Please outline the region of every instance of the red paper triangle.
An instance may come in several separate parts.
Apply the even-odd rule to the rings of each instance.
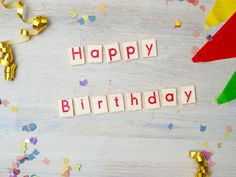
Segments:
[[[192,59],[193,62],[206,62],[211,61],[231,58],[236,57],[236,11],[230,18],[217,32],[212,38],[212,39],[205,44],[195,55]]]

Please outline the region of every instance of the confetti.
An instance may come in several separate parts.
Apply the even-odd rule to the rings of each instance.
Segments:
[[[69,158],[65,158],[63,159],[64,165],[68,165],[70,163],[70,159]]]
[[[86,23],[89,19],[89,16],[87,15],[83,15],[82,17]]]
[[[169,123],[168,128],[169,130],[173,129],[173,125],[174,127],[173,123]]]
[[[22,127],[22,131],[25,131],[29,132],[33,131],[37,129],[37,125],[35,123],[31,123]]]
[[[225,129],[226,132],[232,132],[232,127],[230,126],[226,126]]]
[[[180,28],[182,26],[182,22],[178,20],[175,22],[175,28]]]
[[[202,151],[201,151],[204,156],[205,156],[206,160],[210,160],[213,154],[213,153],[209,151],[204,150]]]
[[[61,177],[70,177],[70,172],[71,174],[72,170],[74,170],[78,172],[80,172],[81,166],[80,164],[76,164],[72,169],[72,166],[70,164],[70,159],[66,157],[63,159],[64,166],[63,166],[60,171],[61,175]]]
[[[213,168],[215,166],[215,162],[211,160],[208,162],[208,164],[209,168]]]
[[[200,130],[201,132],[205,132],[207,128],[207,126],[201,125],[200,126]]]
[[[4,107],[7,107],[9,103],[9,101],[5,99],[2,101],[2,105],[4,105]]]
[[[46,158],[45,158],[41,161],[46,165],[47,165],[51,162]]]
[[[82,18],[81,17],[78,21],[80,24],[81,25],[85,24],[85,20]]]
[[[200,35],[198,31],[194,31],[193,34],[193,36],[197,38],[197,37],[201,36]]]
[[[17,163],[13,162],[12,165],[13,168],[17,168],[18,167]]]
[[[205,141],[202,143],[203,149],[207,149],[208,147],[208,143],[209,142]]]
[[[208,162],[209,163],[207,163],[209,168],[213,168],[215,165],[215,163],[212,159],[213,153],[209,151],[202,151],[202,153]]]
[[[168,2],[172,2],[174,0],[166,0],[166,5],[168,5]]]
[[[195,54],[199,51],[199,48],[196,46],[193,46],[191,51],[194,55]]]
[[[27,146],[28,145],[24,142],[26,141],[20,141],[20,148],[22,153],[25,153],[27,149],[26,145]]]
[[[199,7],[202,12],[204,13],[206,9],[207,8],[203,5],[199,5],[201,6]]]
[[[20,170],[18,169],[14,169],[14,172],[12,172],[16,175],[19,175],[20,174]]]
[[[89,16],[89,20],[90,22],[94,22],[96,20],[96,16]]]
[[[61,177],[69,177],[72,170],[71,164],[70,166],[69,163],[70,162],[69,158],[65,158],[63,159],[64,163],[64,166],[61,170]]]
[[[72,9],[70,12],[70,16],[74,18],[78,16],[78,11],[76,9]]]
[[[16,106],[12,106],[14,107],[11,107],[11,112],[15,113],[18,112],[18,108]]]
[[[30,139],[30,143],[34,145],[36,145],[38,141],[37,138],[38,137],[31,137]]]
[[[80,164],[77,164],[74,166],[74,170],[79,172],[81,168],[81,165]]]
[[[35,137],[31,137],[31,138],[20,141],[20,147],[23,154],[24,155],[16,157],[16,161],[12,163],[11,167],[8,168],[9,177],[17,177],[20,173],[21,172],[20,169],[21,164],[25,163],[27,161],[31,161],[35,159],[41,153],[36,149],[34,149],[32,153],[28,154],[27,152],[28,148],[28,144],[33,144],[34,146],[37,142],[36,143],[32,143],[32,138],[35,139],[33,140],[38,139]],[[30,177],[38,177],[35,175],[31,175]],[[28,175],[24,175],[24,177],[28,177],[30,176]]]
[[[221,142],[217,143],[217,147],[220,148],[223,146],[223,143],[219,143]]]
[[[100,3],[98,7],[98,8],[100,12],[104,11],[107,6],[105,3]]]
[[[89,80],[85,79],[81,81],[80,80],[80,85],[83,87],[88,85],[88,81]]]
[[[27,144],[30,144],[30,142],[31,144],[30,139],[26,139],[23,141]]]
[[[195,6],[198,5],[199,1],[200,0],[187,0],[187,2],[188,2]]]
[[[228,137],[232,136],[232,132],[224,132],[224,137],[226,138],[230,138]]]
[[[212,38],[212,34],[211,36],[210,34],[206,36],[206,38],[209,42]]]
[[[40,153],[36,148],[33,152],[34,155],[39,155]]]

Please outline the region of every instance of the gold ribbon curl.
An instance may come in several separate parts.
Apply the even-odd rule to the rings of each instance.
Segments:
[[[32,29],[20,29],[20,34],[24,37],[21,39],[8,40],[6,41],[0,42],[0,51],[2,54],[0,57],[0,65],[1,65],[5,66],[4,73],[4,79],[9,81],[13,81],[15,77],[16,66],[13,55],[12,50],[10,46],[16,44],[24,42],[30,40],[32,36],[35,36],[42,32],[46,27],[47,29],[47,18],[44,16],[37,16],[33,18],[24,19],[24,4],[22,0],[18,0],[12,1],[8,3],[5,3],[5,0],[0,0],[0,4],[2,4],[5,8],[10,9],[17,8],[17,14],[22,21],[24,23],[32,25]]]
[[[197,173],[196,171],[195,177],[210,177],[210,172],[209,170],[207,161],[203,153],[199,151],[189,151],[189,155],[188,153],[189,157],[190,157],[198,164],[197,169]]]

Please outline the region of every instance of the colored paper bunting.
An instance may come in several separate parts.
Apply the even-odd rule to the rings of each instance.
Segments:
[[[205,29],[208,29],[221,23],[229,19],[236,11],[236,1],[234,0],[216,0],[210,12],[207,16],[205,20]]]
[[[212,39],[207,42],[192,59],[193,62],[207,62],[216,60],[225,59],[236,57],[236,13],[234,13],[234,14],[224,25],[221,29],[219,29],[217,33],[212,37]]]
[[[218,104],[221,104],[232,101],[232,100],[236,99],[236,70],[233,75],[230,80],[229,80],[227,84],[221,93],[217,98],[217,100],[216,100]]]

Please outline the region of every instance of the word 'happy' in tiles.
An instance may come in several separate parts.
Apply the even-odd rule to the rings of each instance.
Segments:
[[[71,59],[71,65],[78,65],[85,64],[85,59],[87,63],[102,63],[103,61],[103,48],[106,58],[107,62],[111,62],[120,61],[122,57],[125,60],[133,60],[138,59],[140,58],[140,54],[141,53],[143,58],[148,58],[157,56],[157,49],[156,40],[154,39],[148,39],[146,40],[142,40],[141,43],[141,52],[140,52],[139,52],[138,42],[136,41],[128,42],[120,43],[122,44],[116,43],[103,45],[89,45],[86,47],[86,51],[84,51],[84,47],[82,46],[76,46],[69,49],[69,51]]]
[[[151,90],[153,91],[142,92],[144,93],[138,92],[133,92],[127,93],[123,95],[122,93],[107,95],[90,97],[88,96],[65,99],[58,100],[59,110],[59,117],[70,117],[76,115],[82,115],[91,113],[98,114],[110,112],[119,112],[127,110],[132,111],[144,109],[157,109],[161,107],[160,99],[158,90]],[[162,89],[162,106],[166,107],[169,106],[176,106],[178,97],[176,88],[168,88],[166,89]],[[181,99],[181,104],[187,104],[196,103],[196,99],[195,88],[194,86],[186,86],[180,87]]]

